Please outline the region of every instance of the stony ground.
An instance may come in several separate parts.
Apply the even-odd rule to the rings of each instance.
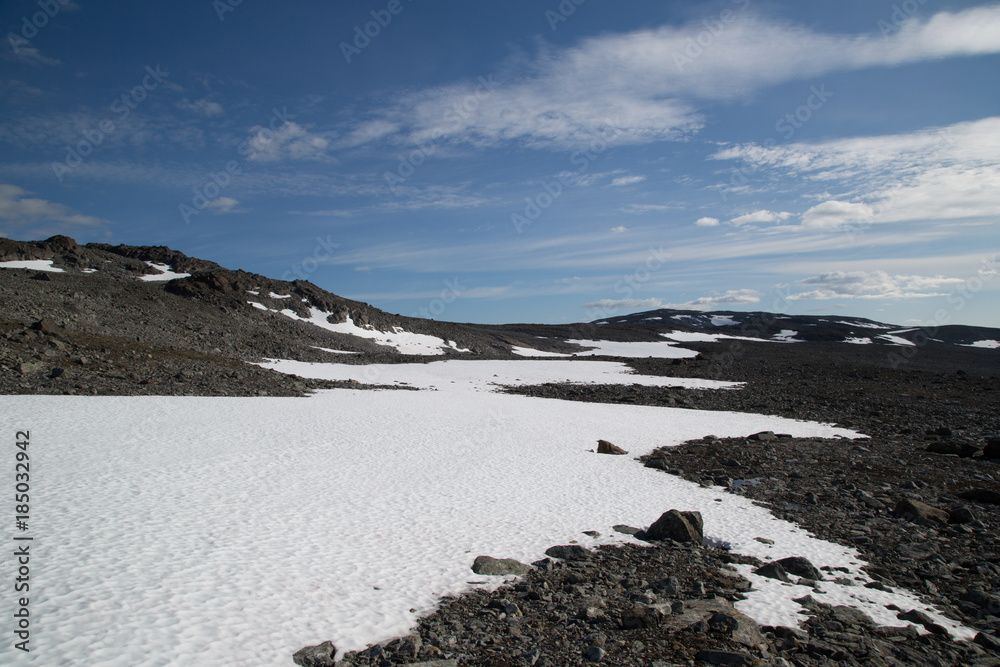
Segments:
[[[802,629],[760,628],[731,608],[748,584],[726,567],[740,557],[718,549],[660,541],[581,554],[565,550],[530,569],[513,586],[447,600],[408,637],[347,656],[343,665],[389,665],[434,661],[441,665],[672,665],[732,664],[1000,665],[1000,464],[987,449],[1000,432],[1000,352],[929,343],[910,349],[817,342],[787,345],[725,341],[685,346],[702,353],[696,360],[635,359],[628,362],[640,373],[746,382],[738,391],[705,391],[626,386],[534,385],[510,390],[536,397],[763,413],[839,424],[871,436],[863,442],[770,437],[722,439],[707,437],[667,450],[643,453],[635,463],[746,495],[820,537],[856,547],[869,562],[868,572],[879,586],[907,588],[981,634],[976,643],[955,643],[934,633],[920,635],[902,618],[898,629],[875,628],[856,614],[807,601]],[[426,362],[428,357],[404,357],[357,338],[338,335],[246,305],[245,289],[260,287],[260,301],[275,309],[289,302],[269,299],[268,292],[291,293],[324,310],[455,340],[481,358],[511,358],[510,343],[570,351],[558,338],[650,339],[657,334],[638,327],[467,326],[411,320],[330,295],[307,283],[282,283],[189,258],[164,248],[83,247],[59,238],[30,246],[0,240],[0,259],[54,257],[71,270],[64,274],[0,270],[0,394],[302,396],[316,389],[362,385],[311,381],[267,371],[248,363],[268,357],[329,361],[321,346],[360,353],[336,356],[339,363]],[[149,271],[145,260],[171,264],[179,271],[203,271],[193,280],[146,284],[135,277]],[[300,664],[331,665],[328,648],[300,656]],[[99,268],[96,274],[72,273],[72,268]]]

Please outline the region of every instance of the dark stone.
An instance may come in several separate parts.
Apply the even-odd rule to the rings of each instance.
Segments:
[[[970,523],[976,520],[976,517],[968,507],[963,505],[964,506],[953,507],[949,513],[949,523],[956,524],[963,524]]]
[[[949,519],[948,513],[943,510],[934,507],[921,502],[909,499],[902,499],[897,504],[893,511],[893,513],[900,517],[913,522],[932,522],[942,524],[948,523]]]
[[[790,581],[784,567],[777,562],[769,562],[753,571],[754,574],[765,577],[774,579],[785,582]]]
[[[947,630],[935,622],[926,613],[914,609],[904,613],[897,614],[898,619],[906,621],[923,626],[927,630],[935,634],[944,635],[948,634]]]
[[[39,272],[29,278],[33,280],[44,281],[51,281],[51,278],[47,272]]]
[[[638,606],[631,609],[625,610],[620,617],[620,624],[623,629],[654,628],[660,625],[663,619],[663,614],[658,608],[647,606]]]
[[[835,606],[832,610],[833,619],[847,626],[857,626],[872,627],[875,625],[873,620],[866,614],[860,610],[852,607],[842,606]]]
[[[619,533],[623,534],[634,535],[640,531],[640,529],[633,527],[621,524],[612,527],[613,530]]]
[[[488,556],[482,555],[476,558],[472,566],[472,571],[477,574],[490,576],[516,575],[521,576],[527,574],[531,569],[531,567],[514,559],[499,559]]]
[[[772,441],[777,439],[777,437],[773,431],[765,431],[750,435],[747,439],[754,441]]]
[[[683,512],[673,509],[665,513],[645,531],[645,540],[671,540],[682,543],[701,545],[703,541],[703,521],[700,512]]]
[[[979,450],[974,446],[967,442],[952,441],[941,441],[932,443],[926,447],[926,451],[944,455],[952,455],[964,458],[969,458],[975,455]]]
[[[296,652],[293,656],[294,663],[302,667],[334,667],[337,649],[330,640],[318,645],[305,647]]]
[[[598,646],[590,646],[585,655],[586,659],[590,662],[598,662],[602,661],[606,654],[606,651],[602,648]]]
[[[700,650],[696,655],[696,660],[705,662],[712,665],[724,665],[749,666],[753,664],[750,657],[742,654],[730,652],[713,650]]]
[[[547,556],[564,560],[587,560],[591,558],[591,552],[584,548],[578,545],[558,545],[549,548],[544,552]]]
[[[628,452],[613,444],[605,440],[598,440],[598,446],[597,453],[601,454],[622,455],[626,455]]]
[[[49,318],[42,318],[41,320],[37,321],[31,325],[32,329],[36,330],[48,335],[56,334],[58,330],[56,323]]]
[[[788,574],[815,581],[819,581],[823,580],[822,573],[807,559],[803,557],[788,557],[776,561]]]
[[[990,635],[980,631],[974,638],[974,642],[980,646],[992,652],[1000,654],[1000,638],[993,635]]]

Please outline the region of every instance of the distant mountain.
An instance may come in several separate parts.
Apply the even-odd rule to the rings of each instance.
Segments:
[[[679,330],[743,336],[779,341],[826,342],[906,346],[913,345],[923,346],[930,342],[1000,349],[1000,329],[959,325],[929,326],[902,326],[878,322],[863,318],[828,315],[821,316],[777,314],[757,311],[750,312],[722,311],[707,312],[686,310],[660,309],[594,321],[598,325],[611,324],[615,325],[630,324],[666,332]]]

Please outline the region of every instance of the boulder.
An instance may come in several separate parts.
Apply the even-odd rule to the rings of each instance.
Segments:
[[[527,574],[531,570],[530,566],[513,559],[499,559],[484,555],[479,555],[474,561],[472,568],[473,572],[480,575],[491,576],[515,575],[520,576]]]
[[[785,571],[791,575],[815,581],[819,581],[823,580],[821,572],[807,559],[803,557],[786,557],[775,562],[786,570]]]
[[[591,552],[579,545],[559,545],[548,548],[545,552],[547,556],[564,560],[588,560],[591,556]]]
[[[777,439],[776,434],[772,431],[765,431],[750,435],[747,440],[758,441],[772,441]]]
[[[935,622],[925,613],[911,608],[909,612],[896,614],[898,619],[906,621],[923,626],[927,630],[931,633],[948,636],[947,630]]]
[[[337,650],[332,641],[326,641],[321,644],[302,648],[293,655],[294,664],[304,667],[334,667],[336,662],[335,658]]]
[[[703,541],[703,521],[700,512],[683,512],[673,509],[660,516],[645,532],[645,540],[665,540],[669,539],[677,542],[697,545],[701,545]]]
[[[926,451],[944,455],[952,455],[964,458],[968,458],[974,456],[979,450],[970,443],[960,441],[950,440],[948,441],[940,441],[932,443],[926,447]]]
[[[949,520],[949,514],[945,511],[915,500],[907,499],[901,499],[892,512],[898,516],[912,522],[931,522],[943,524],[947,524]]]
[[[789,580],[786,570],[778,562],[770,562],[752,571],[754,574],[784,582],[788,582]]]
[[[626,455],[628,452],[608,441],[604,440],[598,440],[598,446],[597,453],[601,454],[622,455]]]

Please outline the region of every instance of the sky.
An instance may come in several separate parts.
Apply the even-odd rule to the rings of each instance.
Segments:
[[[479,323],[589,321],[662,307],[857,316],[903,325],[1000,324],[1000,4],[941,0],[846,0],[836,3],[746,0],[691,1],[517,0],[472,2],[412,0],[259,2],[239,0],[153,1],[3,0],[0,17],[0,235],[28,241],[63,233],[83,242],[165,245],[190,255],[280,279],[300,279],[397,314]]]

